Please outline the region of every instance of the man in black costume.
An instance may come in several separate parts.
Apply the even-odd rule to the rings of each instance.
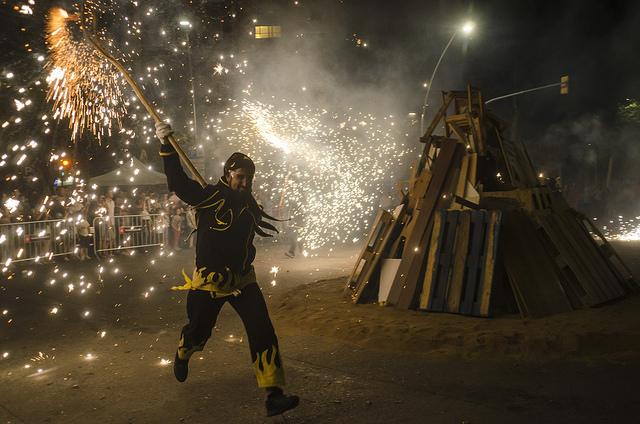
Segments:
[[[256,252],[253,242],[254,234],[269,236],[262,228],[277,231],[274,227],[263,219],[271,219],[256,202],[251,193],[255,167],[253,161],[245,155],[236,151],[224,164],[224,174],[216,184],[203,187],[184,172],[176,151],[167,139],[173,132],[168,124],[159,121],[156,125],[156,133],[162,144],[160,153],[162,157],[169,190],[173,191],[182,201],[195,207],[197,231],[195,266],[192,278],[185,277],[187,284],[179,288],[188,290],[187,303],[188,324],[183,327],[174,363],[174,373],[179,382],[185,381],[188,374],[188,360],[194,352],[203,350],[205,344],[210,337],[221,307],[228,301],[241,318],[246,330],[258,385],[267,391],[266,407],[268,416],[278,415],[297,406],[299,397],[285,395],[280,387],[285,381],[277,339],[262,293],[257,283],[253,262]]]

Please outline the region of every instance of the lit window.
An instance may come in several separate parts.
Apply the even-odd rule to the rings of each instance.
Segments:
[[[281,37],[281,26],[255,26],[255,38],[277,38]]]

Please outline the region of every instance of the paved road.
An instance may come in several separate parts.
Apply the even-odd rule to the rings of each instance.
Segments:
[[[264,393],[256,387],[242,325],[230,307],[223,308],[216,332],[203,353],[191,361],[189,379],[179,384],[173,377],[171,364],[180,327],[185,323],[184,293],[169,289],[180,282],[180,268],[191,269],[194,251],[182,250],[169,257],[156,252],[119,255],[110,260],[39,265],[18,268],[2,276],[0,292],[0,423],[405,423],[532,423],[635,423],[640,415],[640,399],[637,388],[640,361],[588,364],[565,361],[544,364],[492,361],[431,361],[419,354],[368,350],[347,341],[333,341],[306,334],[279,337],[289,383],[286,389],[301,396],[300,407],[280,417],[264,418]],[[316,259],[285,258],[283,246],[265,242],[256,264],[268,302],[291,287],[323,279],[347,276],[355,261],[356,249],[325,253]],[[269,273],[278,266],[277,274]]]

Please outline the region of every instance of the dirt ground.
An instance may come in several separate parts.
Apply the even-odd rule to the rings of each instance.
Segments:
[[[538,319],[524,319],[518,314],[501,312],[490,318],[471,317],[454,314],[399,310],[393,307],[379,305],[374,301],[355,305],[342,296],[347,280],[343,276],[297,286],[284,293],[275,304],[272,314],[288,332],[305,332],[337,340],[350,340],[368,348],[422,353],[433,359],[492,359],[542,361],[569,358],[587,360],[609,359],[614,360],[637,356],[640,352],[640,296],[636,293],[608,304]],[[614,242],[613,244],[634,276],[640,275],[640,242]]]
[[[190,376],[184,384],[175,381],[171,365],[181,327],[185,324],[184,293],[170,289],[182,283],[181,268],[191,269],[194,251],[185,249],[170,256],[158,256],[156,252],[117,256],[107,260],[20,266],[2,275],[0,290],[0,423],[389,423],[518,424],[637,422],[640,411],[637,377],[640,373],[640,299],[636,294],[604,306],[534,320],[520,318],[519,314],[501,314],[493,318],[467,317],[453,314],[403,311],[373,303],[353,305],[341,295],[360,249],[344,249],[306,258],[286,258],[284,245],[260,242],[255,265],[279,338],[288,381],[286,391],[301,396],[300,407],[274,419],[264,417],[264,393],[255,386],[243,325],[231,307],[223,307],[215,332],[204,351],[190,362]],[[614,244],[635,276],[640,275],[640,243]]]
[[[340,298],[346,284],[343,277],[300,286],[288,292],[273,309],[272,316],[288,331],[306,332],[336,340],[349,340],[368,348],[422,353],[433,359],[491,359],[541,361],[568,358],[588,360],[607,359],[614,360],[637,356],[640,352],[640,296],[632,296],[602,307],[576,311],[539,319],[523,319],[518,315],[501,316],[494,318],[480,318],[452,314],[417,311],[402,311],[395,308],[370,304],[355,305]]]

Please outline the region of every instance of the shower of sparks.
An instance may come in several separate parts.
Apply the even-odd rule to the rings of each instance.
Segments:
[[[120,126],[120,117],[126,112],[119,80],[121,74],[85,40],[80,31],[78,14],[69,14],[61,8],[52,8],[48,15],[46,39],[49,46],[48,66],[51,70],[47,78],[48,87],[47,100],[53,102],[54,118],[61,120],[68,117],[74,141],[85,129],[91,131],[99,140],[106,134],[111,135],[112,122]]]
[[[273,216],[284,219],[302,218],[304,222],[299,229],[299,238],[303,240],[305,250],[314,250],[324,246],[358,242],[368,230],[368,221],[380,205],[380,200],[401,176],[397,175],[406,168],[407,156],[412,152],[404,146],[405,137],[396,126],[393,116],[379,119],[372,115],[357,113],[352,115],[332,113],[285,102],[281,108],[247,98],[228,110],[218,129],[218,133],[229,145],[237,146],[255,159],[258,164],[258,181],[253,185],[257,198]]]
[[[602,225],[602,231],[604,235],[608,240],[625,241],[640,241],[640,217],[636,217],[628,219],[622,216],[618,216],[617,219],[611,220],[607,223],[600,223],[596,222],[596,224]]]

